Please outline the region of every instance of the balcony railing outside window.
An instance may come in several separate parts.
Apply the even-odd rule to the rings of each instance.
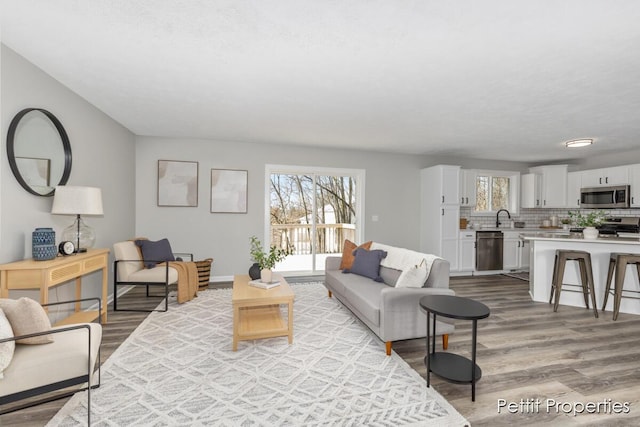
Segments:
[[[271,242],[280,247],[285,248],[287,244],[293,247],[293,255],[307,255],[312,253],[312,242],[316,248],[316,254],[329,254],[342,253],[343,244],[345,239],[355,241],[355,224],[320,224],[316,225],[316,232],[312,240],[312,226],[309,224],[271,224]]]

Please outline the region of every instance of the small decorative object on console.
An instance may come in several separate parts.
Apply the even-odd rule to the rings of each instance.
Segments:
[[[55,231],[51,228],[36,228],[32,233],[32,255],[34,260],[41,261],[55,259],[58,249],[55,243]]]
[[[75,253],[75,246],[73,242],[69,241],[62,241],[58,246],[58,251],[61,255],[66,256],[71,255]]]

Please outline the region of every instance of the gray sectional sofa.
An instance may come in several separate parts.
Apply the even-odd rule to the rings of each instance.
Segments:
[[[449,287],[449,264],[446,260],[430,255],[381,244],[374,242],[370,250],[378,249],[387,251],[388,255],[380,264],[380,276],[384,282],[377,282],[370,278],[351,273],[344,273],[339,269],[342,257],[337,256],[327,257],[325,264],[325,282],[330,298],[334,295],[379,337],[386,345],[387,356],[391,354],[392,341],[426,337],[426,315],[419,305],[421,296],[434,294],[455,295]],[[422,260],[428,260],[428,275],[422,287],[395,287],[402,272],[411,264],[418,264]],[[448,335],[454,331],[453,321],[439,317],[436,323],[436,334],[443,336],[443,348],[447,349]]]

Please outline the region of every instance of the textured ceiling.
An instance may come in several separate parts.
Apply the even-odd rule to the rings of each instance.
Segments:
[[[265,142],[534,162],[552,161],[629,150],[638,147],[640,121],[640,1],[546,0],[527,1],[497,0],[438,1],[432,0],[252,0],[0,0],[1,41],[138,135],[201,138],[232,141]],[[562,141],[592,136],[597,142],[587,149],[568,152]]]

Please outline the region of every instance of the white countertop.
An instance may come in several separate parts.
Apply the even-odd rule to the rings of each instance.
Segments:
[[[521,233],[521,237],[526,240],[562,241],[564,242],[569,241],[581,241],[586,244],[627,244],[640,245],[640,238],[632,237],[599,237],[596,239],[585,239],[581,233],[560,234],[539,232],[535,233],[525,233]]]
[[[459,231],[491,231],[514,232],[536,232],[559,233],[568,233],[569,229],[556,228],[552,228],[529,227],[521,228],[499,227],[500,228],[492,227],[483,227],[480,229],[462,229]]]

